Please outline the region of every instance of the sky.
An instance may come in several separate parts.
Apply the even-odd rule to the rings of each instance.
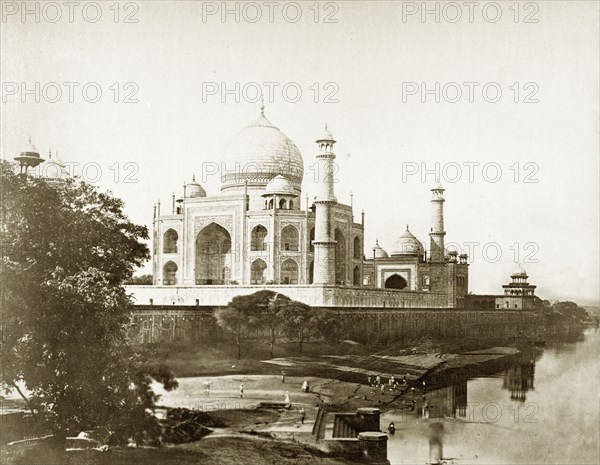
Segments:
[[[43,155],[56,151],[72,172],[123,199],[130,219],[151,226],[153,203],[170,204],[171,193],[181,194],[183,182],[195,175],[210,194],[219,194],[221,173],[212,174],[226,143],[259,115],[258,90],[265,96],[266,116],[297,144],[304,158],[303,196],[316,193],[312,174],[317,139],[326,123],[336,138],[337,198],[348,204],[352,193],[356,221],[365,210],[366,255],[377,238],[387,251],[407,226],[428,247],[431,189],[440,181],[446,189],[445,215],[446,243],[470,256],[470,292],[499,294],[518,261],[526,269],[541,298],[571,300],[588,305],[599,301],[599,3],[580,1],[496,2],[446,2],[360,1],[324,2],[235,2],[153,1],[149,2],[80,2],[72,7],[62,2],[2,2],[0,46],[2,93],[0,154],[8,160],[17,155],[30,137]]]

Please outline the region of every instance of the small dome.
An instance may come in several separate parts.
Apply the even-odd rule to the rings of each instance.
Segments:
[[[41,157],[39,152],[37,148],[31,143],[31,138],[29,138],[29,142],[23,149],[20,153],[20,155],[14,158],[21,166],[34,167],[38,165],[45,160]]]
[[[277,175],[268,182],[266,187],[263,196],[274,195],[274,194],[285,195],[296,195],[295,191],[292,185],[288,179],[281,175]]]
[[[194,175],[192,182],[185,184],[185,198],[198,198],[207,196],[206,192],[202,186],[196,182]]]
[[[70,173],[63,162],[58,156],[58,153],[53,156],[50,152],[48,160],[40,165],[40,175],[44,178],[51,180],[57,180],[66,179],[70,177]]]
[[[26,145],[20,153],[21,156],[29,155],[30,156],[40,156],[38,149],[32,144],[31,139],[27,145],[26,143]]]
[[[399,255],[423,255],[424,251],[423,245],[421,243],[409,230],[408,225],[406,230],[398,239],[394,244],[393,250],[391,254],[392,256]]]
[[[330,141],[335,142],[335,141],[331,132],[328,129],[326,124],[325,127],[323,135],[319,138],[318,137],[317,142],[324,141]]]
[[[385,258],[389,258],[389,255],[379,244],[377,239],[375,245],[373,248],[374,257],[377,259]]]
[[[527,278],[528,277],[527,273],[520,265],[518,263],[516,267],[511,274],[511,277],[523,277]]]

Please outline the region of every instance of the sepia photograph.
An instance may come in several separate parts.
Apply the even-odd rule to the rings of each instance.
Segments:
[[[192,0],[0,1],[0,465],[428,465],[599,464],[600,455],[600,0],[336,0],[210,1]]]

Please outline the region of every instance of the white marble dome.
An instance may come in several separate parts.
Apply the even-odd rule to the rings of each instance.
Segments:
[[[406,231],[395,241],[391,254],[392,256],[401,255],[423,255],[424,251],[424,248],[420,241],[410,232],[407,225]]]
[[[40,176],[49,180],[64,180],[70,178],[70,173],[63,161],[59,158],[58,154],[52,156],[50,153],[48,160],[42,163],[39,168],[40,172]]]
[[[40,156],[40,154],[37,148],[29,141],[29,143],[25,145],[23,149],[20,153],[21,156],[27,155]]]
[[[281,175],[277,175],[267,183],[263,196],[276,195],[297,195],[292,185],[288,179]]]
[[[202,186],[196,182],[194,175],[192,182],[186,183],[185,186],[185,198],[192,198],[205,197],[207,196],[206,192]]]
[[[516,267],[511,274],[511,277],[523,277],[527,278],[528,277],[527,273],[520,265],[518,263]]]
[[[257,186],[266,187],[267,183],[277,175],[282,175],[288,180],[293,189],[295,194],[299,194],[303,176],[303,161],[301,153],[295,144],[266,118],[261,109],[261,114],[258,119],[238,133],[225,148],[221,178],[223,191],[231,189],[239,190],[247,182],[250,187]]]

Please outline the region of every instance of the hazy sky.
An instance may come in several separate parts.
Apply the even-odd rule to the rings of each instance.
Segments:
[[[505,2],[429,2],[424,6],[432,12],[423,16],[422,2],[285,2],[227,3],[230,13],[224,16],[222,2],[80,2],[71,13],[64,3],[27,2],[32,13],[22,16],[22,2],[2,2],[1,44],[2,116],[2,157],[13,158],[30,136],[43,154],[58,150],[63,161],[78,163],[72,169],[125,199],[128,214],[137,222],[151,225],[153,203],[160,197],[166,207],[173,191],[180,194],[182,182],[195,174],[198,180],[219,161],[222,148],[237,132],[257,117],[259,104],[253,101],[257,82],[268,97],[268,82],[274,83],[273,98],[266,102],[266,116],[299,146],[305,162],[304,194],[314,195],[313,170],[316,139],[326,122],[337,140],[338,200],[348,203],[353,191],[356,220],[365,209],[367,255],[376,238],[388,250],[407,225],[428,246],[430,188],[436,184],[434,172],[422,177],[422,169],[434,171],[438,162],[446,192],[446,240],[471,253],[470,291],[499,294],[516,262],[521,260],[542,298],[597,302],[599,289],[599,94],[599,3],[579,1]],[[202,182],[210,195],[219,193],[219,173]],[[95,104],[96,87],[103,91]]]

